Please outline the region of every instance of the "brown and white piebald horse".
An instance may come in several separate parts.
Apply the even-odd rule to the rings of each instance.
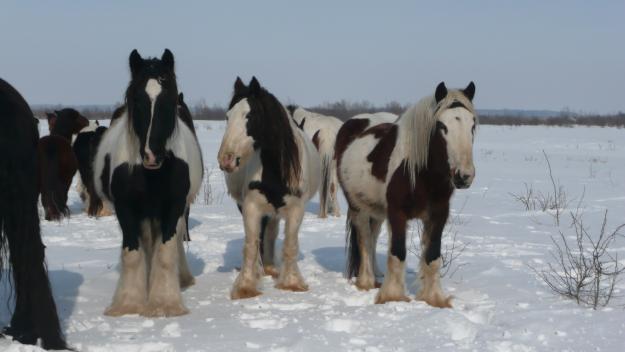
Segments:
[[[451,307],[450,300],[442,291],[439,274],[441,239],[448,216],[450,199],[455,189],[469,188],[474,178],[475,172],[472,157],[472,148],[477,119],[472,101],[475,91],[475,86],[472,81],[464,90],[448,90],[443,82],[439,84],[434,95],[424,98],[408,110],[393,123],[382,123],[364,118],[353,118],[344,123],[337,136],[335,148],[339,181],[349,204],[347,223],[348,248],[348,278],[356,277],[356,287],[368,291],[376,286],[375,277],[376,267],[374,259],[377,238],[384,219],[388,220],[390,236],[386,275],[375,300],[376,304],[391,301],[409,301],[405,288],[406,230],[409,219],[420,219],[424,224],[420,270],[421,286],[416,298],[436,307]]]

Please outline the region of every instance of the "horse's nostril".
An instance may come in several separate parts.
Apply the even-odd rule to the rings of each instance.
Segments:
[[[240,159],[242,158],[238,157],[237,156],[235,163],[236,161],[236,166],[239,166],[240,164]]]
[[[470,177],[470,175],[468,174],[466,174],[462,176],[462,180],[466,182]]]

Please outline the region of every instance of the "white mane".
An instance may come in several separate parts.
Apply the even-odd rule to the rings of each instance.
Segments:
[[[474,113],[472,102],[459,90],[449,90],[447,96],[437,104],[434,96],[430,96],[423,98],[413,106],[403,113],[396,123],[399,125],[399,144],[402,149],[402,153],[406,160],[406,168],[409,175],[411,187],[414,189],[416,182],[416,173],[426,168],[428,161],[430,139],[435,129],[438,118],[444,110],[455,101],[459,101],[472,112]]]

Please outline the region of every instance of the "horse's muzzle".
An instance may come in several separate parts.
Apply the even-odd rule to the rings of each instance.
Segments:
[[[462,172],[458,171],[454,174],[452,181],[456,189],[464,189],[469,188],[472,183],[473,179],[473,175],[465,173],[460,173]]]

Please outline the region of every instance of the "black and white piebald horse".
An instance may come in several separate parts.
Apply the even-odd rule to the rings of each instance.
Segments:
[[[386,275],[376,298],[376,304],[391,301],[408,301],[405,291],[406,228],[408,220],[416,218],[423,220],[422,249],[420,268],[421,287],[417,298],[437,307],[451,307],[450,298],[445,296],[441,288],[439,278],[441,239],[449,212],[449,202],[455,188],[468,188],[476,175],[472,155],[472,147],[477,120],[472,100],[476,89],[472,81],[464,90],[447,90],[443,82],[439,84],[434,95],[425,98],[409,109],[395,123],[374,123],[366,118],[356,118],[346,121],[338,134],[335,149],[337,160],[339,181],[349,204],[347,230],[349,253],[347,272],[350,278],[356,276],[356,286],[364,291],[376,287],[375,277],[376,267],[375,263],[376,243],[383,220],[389,220],[390,240]]]
[[[317,191],[320,179],[320,159],[317,151],[309,139],[294,123],[281,103],[253,77],[248,87],[238,77],[234,86],[234,92],[227,114],[227,128],[218,153],[218,163],[225,174],[228,191],[236,202],[242,214],[245,232],[242,267],[231,291],[231,299],[249,298],[261,294],[257,286],[260,275],[264,272],[278,278],[276,288],[303,292],[309,289],[299,271],[297,263],[298,251],[298,234],[307,202]],[[285,219],[285,237],[281,266],[279,273],[274,264],[275,243],[281,218]]]
[[[186,230],[185,211],[196,197],[202,180],[203,168],[199,144],[192,131],[180,118],[177,103],[178,97],[173,54],[167,49],[160,59],[143,59],[135,49],[129,57],[131,80],[126,92],[125,108],[105,133],[96,153],[94,172],[96,191],[102,199],[113,204],[123,235],[120,278],[112,303],[104,313],[113,316],[138,313],[147,316],[177,316],[188,312],[182,301],[181,288],[192,285],[194,281],[187,264],[182,241]]]
[[[39,191],[38,184],[38,165],[37,148],[39,136],[36,120],[30,108],[19,92],[5,81],[0,78],[0,277],[7,272],[5,265],[10,266],[14,284],[6,285],[15,291],[15,306],[9,327],[2,332],[25,344],[36,344],[39,338],[44,349],[66,349],[67,347],[63,337],[55,304],[51,290],[45,263],[45,248],[41,238],[37,204]]]
[[[335,117],[315,113],[294,105],[286,106],[296,123],[310,138],[320,154],[321,162],[322,177],[319,198],[320,202],[319,213],[319,218],[326,218],[328,213],[334,216],[340,216],[340,209],[337,197],[338,187],[338,181],[336,173],[336,162],[334,158],[334,146],[337,134],[343,122]]]
[[[89,125],[81,130],[76,137],[72,145],[72,149],[78,163],[79,179],[77,183],[77,188],[81,198],[85,205],[85,210],[89,216],[107,216],[112,215],[112,211],[102,201],[95,191],[95,187],[93,173],[93,165],[97,149],[103,136],[108,127],[101,126],[96,122],[91,121]]]

